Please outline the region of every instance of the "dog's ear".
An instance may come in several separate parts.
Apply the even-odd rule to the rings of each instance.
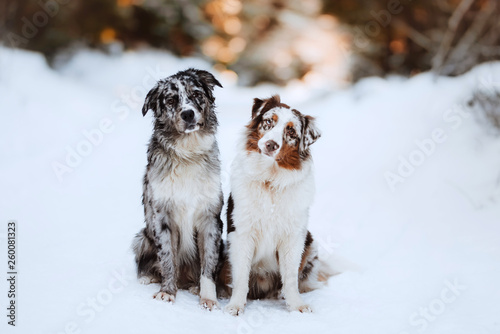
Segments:
[[[267,111],[271,109],[277,107],[282,106],[289,107],[284,104],[281,103],[281,99],[279,95],[273,95],[272,97],[267,99],[263,100],[256,98],[254,99],[254,103],[252,109],[252,119],[254,118],[260,113],[264,111]]]
[[[262,109],[263,106],[265,101],[258,98],[254,98],[254,103],[252,109],[252,119],[256,117]]]
[[[223,87],[219,81],[209,72],[204,70],[190,69],[190,71],[194,72],[199,79],[204,83],[212,90],[216,86],[223,88]]]
[[[148,93],[145,99],[144,106],[143,104],[142,113],[144,117],[151,108],[156,115],[158,105],[159,93],[159,86],[155,85]]]
[[[215,101],[215,96],[214,98],[213,91],[215,86],[218,86],[222,88],[222,86],[218,80],[209,72],[204,70],[199,70],[191,68],[186,71],[190,72],[196,76],[198,80],[200,80],[203,85],[203,89],[204,89],[206,95],[212,103]]]
[[[315,119],[313,117],[309,116],[304,116],[303,120],[302,139],[301,137],[300,147],[302,151],[306,151],[309,147],[311,145],[319,138],[321,137],[321,133],[319,129],[317,128]]]

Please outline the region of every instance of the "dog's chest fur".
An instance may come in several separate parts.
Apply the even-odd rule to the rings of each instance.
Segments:
[[[158,210],[168,210],[163,213],[169,215],[169,222],[175,224],[180,236],[179,251],[193,256],[196,252],[195,240],[193,236],[196,230],[205,223],[202,218],[207,216],[207,212],[211,206],[216,206],[220,199],[213,195],[221,193],[220,177],[216,166],[211,159],[205,159],[204,155],[211,156],[215,141],[214,136],[200,136],[191,133],[185,140],[179,140],[168,156],[161,158],[166,160],[157,162],[163,164],[163,168],[150,169],[148,176],[152,197],[156,200]]]
[[[244,153],[234,161],[232,177],[232,196],[237,204],[233,213],[237,233],[243,233],[252,237],[256,244],[252,265],[254,271],[271,271],[279,269],[276,257],[276,251],[280,243],[301,234],[305,236],[307,225],[308,208],[311,204],[314,192],[314,183],[311,168],[306,164],[302,170],[296,171],[290,171],[268,164],[268,159],[260,155]]]

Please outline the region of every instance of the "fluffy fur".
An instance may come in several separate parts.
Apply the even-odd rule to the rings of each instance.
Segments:
[[[218,270],[219,255],[223,252],[221,240],[222,224],[220,217],[223,200],[221,188],[219,152],[215,136],[218,123],[216,118],[213,92],[214,86],[222,86],[209,72],[189,69],[158,82],[147,95],[142,112],[144,116],[151,109],[154,114],[154,128],[147,155],[148,162],[143,183],[143,201],[146,227],[139,232],[133,242],[138,275],[141,282],[146,284],[160,282],[160,291],[155,294],[153,298],[174,302],[178,288],[199,291],[201,306],[210,309],[217,306],[215,282]]]
[[[309,146],[319,138],[320,134],[312,117],[304,115],[281,102],[278,95],[266,100],[255,99],[252,111],[252,119],[248,125],[239,153],[233,162],[231,174],[231,193],[228,204],[228,255],[229,263],[225,264],[224,272],[231,272],[232,296],[225,310],[234,316],[243,313],[247,298],[271,298],[283,293],[287,304],[291,310],[310,312],[311,308],[303,302],[299,292],[306,292],[321,286],[325,278],[321,275],[316,244],[307,229],[308,221],[308,210],[313,198],[315,190],[312,167],[312,161]]]

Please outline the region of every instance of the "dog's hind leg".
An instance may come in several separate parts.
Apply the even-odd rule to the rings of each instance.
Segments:
[[[318,257],[318,253],[317,242],[313,240],[311,233],[308,230],[306,237],[301,262],[299,269],[299,289],[301,293],[308,292],[319,288],[325,285],[325,280],[329,277],[323,278],[320,270],[322,266],[322,264]]]
[[[145,284],[156,283],[160,281],[160,271],[159,273],[157,254],[156,247],[153,240],[149,236],[146,228],[144,228],[138,233],[137,233],[133,241],[132,248],[135,254],[135,260],[137,267],[137,275],[141,284]]]
[[[217,273],[219,261],[219,255],[221,248],[222,220],[221,222],[220,217],[217,216],[204,223],[203,223],[198,231],[198,248],[200,256],[201,264],[200,289],[200,305],[204,308],[209,310],[220,307],[217,301],[216,285]]]

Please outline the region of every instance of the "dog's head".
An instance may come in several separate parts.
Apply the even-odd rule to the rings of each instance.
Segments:
[[[256,152],[276,161],[280,167],[288,169],[300,169],[302,162],[310,157],[310,153],[309,146],[315,142],[321,135],[315,124],[314,117],[304,115],[295,109],[291,109],[288,105],[281,103],[279,95],[276,95],[268,99],[263,100],[255,98],[252,110],[252,119],[248,126],[246,149],[251,152]]]
[[[180,134],[185,134],[204,129],[213,129],[217,124],[214,108],[214,99],[213,91],[215,86],[223,87],[212,74],[206,71],[193,69],[188,69],[161,80],[150,90],[146,97],[142,112],[144,116],[151,109],[154,113],[156,125],[168,131],[175,131]]]

